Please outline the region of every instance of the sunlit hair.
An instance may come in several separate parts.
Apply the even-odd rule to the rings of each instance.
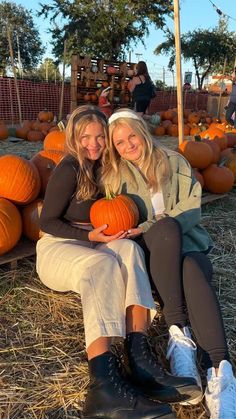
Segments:
[[[143,75],[144,76],[146,80],[150,79],[150,75],[149,75],[147,66],[145,62],[143,61],[139,61],[136,67],[137,76]]]
[[[144,176],[150,189],[151,189],[155,192],[159,191],[161,186],[170,176],[170,171],[167,157],[165,151],[158,147],[154,142],[146,124],[142,117],[140,117],[133,111],[123,108],[120,112],[124,111],[124,110],[129,112],[131,117],[121,117],[110,124],[109,127],[108,148],[104,151],[104,162],[101,180],[102,184],[111,186],[114,193],[118,192],[121,185],[121,172],[125,171],[128,177],[127,181],[136,182],[133,174],[129,167],[127,161],[121,158],[114,145],[113,138],[114,129],[119,126],[129,126],[142,140],[143,146],[143,153],[140,159],[137,163],[138,167]],[[132,118],[132,113],[136,118]],[[118,116],[119,111],[115,112]]]
[[[66,136],[65,149],[67,153],[75,157],[79,161],[80,167],[80,171],[78,176],[77,191],[76,196],[78,200],[86,200],[96,196],[98,194],[99,190],[96,180],[93,174],[93,166],[95,162],[87,158],[81,145],[80,139],[89,123],[98,122],[104,127],[105,143],[107,147],[107,126],[105,118],[100,117],[101,112],[95,106],[83,105],[74,110],[69,119],[66,129]],[[87,112],[92,111],[85,115],[80,115],[86,111]],[[97,114],[92,112],[98,112]]]

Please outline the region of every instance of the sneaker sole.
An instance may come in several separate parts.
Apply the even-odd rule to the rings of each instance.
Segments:
[[[195,405],[199,404],[202,400],[204,396],[202,393],[201,395],[200,395],[197,397],[189,401],[184,401],[179,403],[179,404],[184,406]]]

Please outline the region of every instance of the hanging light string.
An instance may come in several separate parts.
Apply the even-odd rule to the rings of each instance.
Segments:
[[[233,20],[236,21],[236,18],[233,17],[223,12],[222,11],[219,7],[214,4],[211,0],[208,1],[212,4],[213,7],[216,11],[219,16],[228,18]]]

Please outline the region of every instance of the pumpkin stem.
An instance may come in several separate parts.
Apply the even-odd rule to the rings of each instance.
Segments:
[[[228,158],[224,156],[224,157],[221,158],[218,164],[218,167],[224,167],[226,162],[229,160]]]
[[[199,142],[203,141],[202,140],[200,135],[195,135],[194,137],[194,141]]]
[[[115,198],[115,194],[111,191],[112,187],[111,189],[111,185],[105,185],[105,199],[109,200],[113,200],[111,199]]]
[[[59,123],[57,125],[59,129],[61,132],[65,130],[65,126],[63,122],[64,121],[59,121]]]

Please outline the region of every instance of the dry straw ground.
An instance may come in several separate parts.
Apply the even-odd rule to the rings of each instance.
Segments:
[[[0,266],[0,331],[0,419],[64,419],[81,418],[80,413],[82,408],[88,382],[86,355],[84,345],[83,324],[80,297],[72,293],[63,294],[50,291],[40,283],[35,270],[35,258],[27,258],[20,262],[16,270],[10,271],[7,265]],[[226,197],[203,207],[203,223],[211,234],[215,242],[215,246],[210,257],[214,266],[214,284],[222,309],[227,337],[234,366],[236,362],[236,324],[235,320],[236,298],[235,286],[236,258],[236,223],[235,219],[236,197],[236,189]],[[160,312],[159,311],[155,322],[150,331],[150,335],[158,336],[153,342],[162,361],[166,366],[165,355],[167,339],[167,330]],[[182,408],[178,405],[174,407],[180,419],[202,419],[207,417],[203,403],[195,407]],[[32,153],[27,151],[24,144],[24,153]]]

